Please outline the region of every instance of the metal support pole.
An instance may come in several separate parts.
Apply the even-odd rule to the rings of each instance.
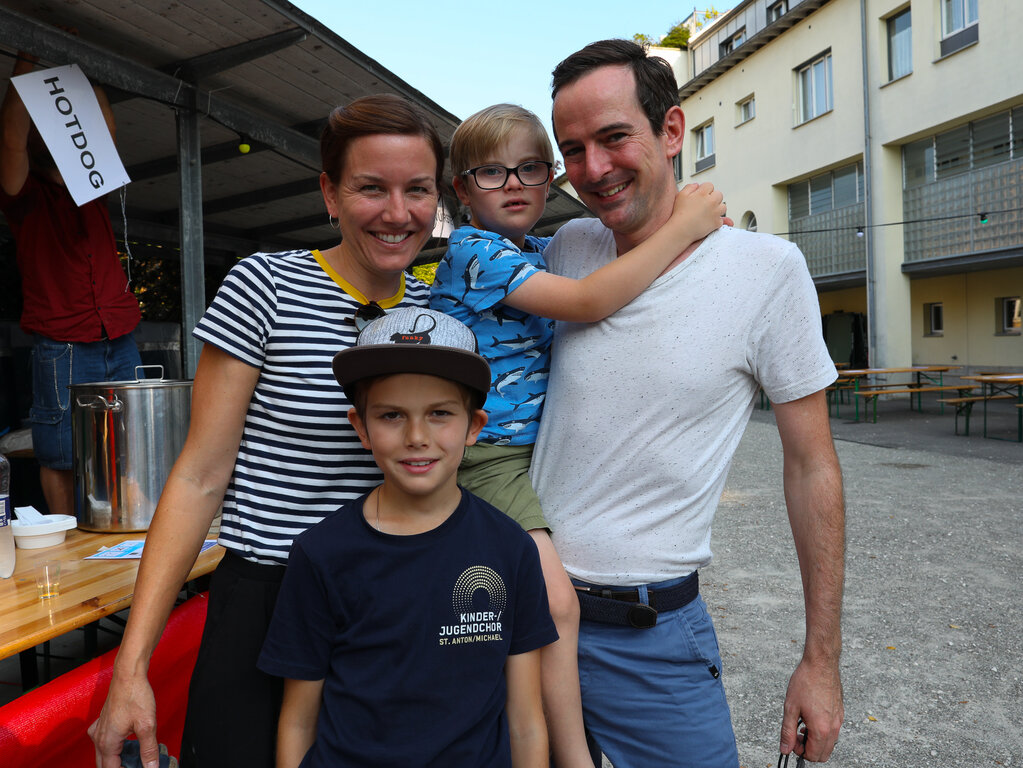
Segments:
[[[189,107],[178,109],[176,117],[177,125],[180,190],[180,219],[182,327],[183,370],[186,378],[194,378],[201,344],[191,334],[205,308],[203,223],[199,121],[194,91],[192,90]]]
[[[872,134],[871,129],[866,0],[860,0],[862,87],[864,135],[864,201],[865,225],[864,230],[866,257],[866,278],[868,341],[868,366],[877,366],[883,364],[878,355],[878,335],[880,323],[876,292],[877,269],[873,225],[874,218],[872,209],[873,201]]]

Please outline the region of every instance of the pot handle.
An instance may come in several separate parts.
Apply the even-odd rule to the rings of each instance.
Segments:
[[[157,364],[151,364],[149,365],[140,365],[135,367],[135,371],[136,381],[142,381],[145,379],[140,373],[146,369],[159,369],[159,380],[164,380],[164,366]]]
[[[121,412],[123,409],[123,402],[119,400],[115,394],[109,401],[100,394],[88,396],[77,396],[77,404],[81,407],[85,407],[97,410],[107,410],[113,412]]]

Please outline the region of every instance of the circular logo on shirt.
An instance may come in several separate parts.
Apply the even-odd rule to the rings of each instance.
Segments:
[[[442,625],[439,629],[438,645],[451,647],[477,643],[500,642],[504,641],[503,616],[507,600],[507,592],[504,582],[497,572],[486,566],[470,566],[457,578],[453,590],[452,606],[455,616],[455,623]]]
[[[453,610],[457,614],[479,610],[485,608],[495,612],[501,612],[506,608],[507,594],[504,582],[501,578],[493,569],[483,566],[472,566],[464,571],[456,581],[453,591]],[[482,605],[477,598],[477,593],[481,591],[485,592],[488,605]]]

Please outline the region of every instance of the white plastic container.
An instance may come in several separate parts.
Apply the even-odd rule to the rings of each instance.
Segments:
[[[29,524],[17,519],[12,522],[14,537],[17,547],[23,549],[38,549],[57,545],[64,542],[67,530],[77,527],[77,519],[70,515],[45,515],[42,523]]]

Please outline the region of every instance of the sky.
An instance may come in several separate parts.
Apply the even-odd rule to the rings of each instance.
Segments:
[[[487,3],[458,0],[366,0],[342,3],[335,0],[291,0],[294,4],[460,119],[497,102],[517,103],[538,114],[550,132],[550,74],[556,64],[571,53],[596,40],[614,37],[630,38],[638,32],[657,39],[693,11],[694,6],[671,0],[517,0],[513,3]],[[738,0],[705,0],[695,7],[730,10]]]

